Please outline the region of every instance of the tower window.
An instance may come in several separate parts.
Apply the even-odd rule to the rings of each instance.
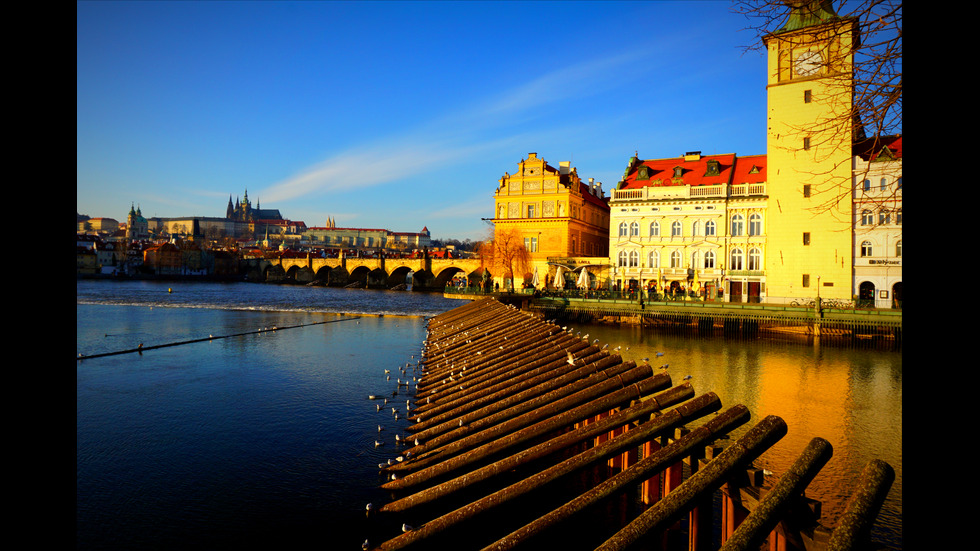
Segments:
[[[804,93],[804,103],[810,103],[812,99],[812,91],[810,90],[805,90]]]
[[[807,246],[810,245],[810,232],[804,232],[803,235],[803,245]]]
[[[809,150],[810,148],[810,138],[808,137],[804,137],[803,140],[803,149],[805,150]]]

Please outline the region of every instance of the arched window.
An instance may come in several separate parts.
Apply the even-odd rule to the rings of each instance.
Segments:
[[[618,255],[618,261],[617,265],[620,267],[625,267],[627,264],[628,258],[627,253],[625,250],[621,250]]]
[[[655,249],[648,252],[648,266],[652,268],[660,268],[660,257],[659,250]]]
[[[743,270],[743,251],[739,248],[733,248],[730,255],[729,270]]]
[[[863,190],[865,191],[869,191],[871,187],[871,183],[870,179],[865,179],[863,183]]]
[[[762,234],[762,223],[761,225],[762,217],[757,213],[755,213],[750,216],[749,225],[749,236],[758,236]]]
[[[660,237],[660,227],[659,222],[655,221],[650,223],[649,230],[649,235],[652,237]]]
[[[743,235],[744,231],[744,219],[741,214],[735,214],[731,220],[731,236],[739,236]]]
[[[621,237],[627,236],[627,223],[624,221],[619,224],[618,231],[618,235]]]
[[[866,209],[862,210],[861,225],[873,225],[874,221],[873,214],[871,210]]]
[[[699,251],[694,250],[696,251],[692,251],[690,261],[690,268],[697,269],[703,267],[699,265],[700,259],[700,255]]]
[[[757,248],[753,248],[749,250],[748,259],[748,270],[752,270],[756,271],[761,270],[761,251]]]
[[[638,267],[639,263],[639,253],[635,250],[629,251],[629,267]]]
[[[701,227],[701,222],[699,221],[694,221],[692,225],[692,236],[696,236],[700,235]]]
[[[861,257],[868,257],[872,256],[873,248],[871,242],[866,240],[861,243]]]
[[[715,268],[715,264],[716,256],[714,251],[708,251],[705,253],[704,260],[704,269],[711,269]]]
[[[671,236],[673,237],[682,236],[682,223],[679,221],[674,221],[671,225]]]
[[[714,220],[710,220],[705,223],[705,236],[716,236],[716,224]]]
[[[671,252],[670,259],[670,268],[682,268],[682,259],[680,251],[675,250]]]
[[[880,180],[880,190],[886,190],[887,188],[887,179],[883,176]]]
[[[639,226],[638,222],[635,222],[635,221],[630,224],[629,229],[629,233],[630,237],[639,236]]]

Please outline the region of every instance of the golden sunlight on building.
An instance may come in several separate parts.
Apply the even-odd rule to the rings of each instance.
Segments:
[[[593,288],[605,275],[604,269],[608,261],[609,207],[600,183],[592,181],[583,182],[569,162],[560,162],[557,170],[532,152],[518,163],[517,172],[512,175],[507,173],[499,180],[495,196],[495,216],[493,220],[495,232],[513,231],[519,234],[530,256],[530,264],[525,274],[515,274],[515,287],[535,284],[537,288],[554,287],[557,267],[562,266],[566,275],[578,267],[579,272],[589,266],[590,284]],[[503,286],[507,274],[493,274],[495,280]],[[578,275],[573,274],[562,278],[573,284]]]

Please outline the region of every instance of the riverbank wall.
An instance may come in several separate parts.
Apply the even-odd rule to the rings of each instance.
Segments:
[[[696,336],[722,336],[730,338],[766,338],[816,344],[901,348],[903,331],[902,310],[822,308],[751,303],[692,302],[642,302],[627,300],[545,297],[516,293],[496,293],[493,298],[521,309],[530,311],[546,319],[562,323],[632,325],[668,332]],[[482,297],[473,295],[445,293],[448,298],[477,299]]]

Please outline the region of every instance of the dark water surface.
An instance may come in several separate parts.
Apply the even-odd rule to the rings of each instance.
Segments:
[[[369,525],[363,509],[367,502],[384,503],[377,465],[398,453],[395,435],[405,422],[380,413],[367,395],[395,391],[395,381],[386,381],[384,371],[417,362],[427,318],[465,303],[435,294],[252,284],[77,281],[77,353],[88,355],[226,335],[240,335],[164,348],[77,361],[76,499],[78,549],[158,549],[299,548],[356,549],[377,527]],[[900,353],[721,339],[692,339],[623,327],[587,326],[592,338],[623,348],[624,358],[666,363],[676,382],[689,373],[698,392],[715,391],[725,407],[743,402],[758,420],[771,413],[785,418],[790,432],[758,465],[778,474],[789,466],[813,435],[828,439],[834,447],[834,455],[806,495],[823,502],[825,522],[832,523],[841,512],[855,474],[872,458],[881,458],[895,467],[897,477],[875,531],[891,549],[902,549],[902,358]]]

